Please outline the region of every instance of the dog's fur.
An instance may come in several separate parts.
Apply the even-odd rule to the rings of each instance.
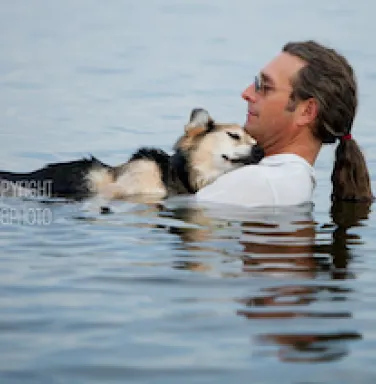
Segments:
[[[38,182],[51,181],[51,196],[80,199],[99,194],[110,199],[123,198],[133,195],[154,195],[162,198],[173,195],[194,193],[223,174],[245,164],[257,163],[263,157],[263,152],[256,144],[255,140],[246,133],[238,124],[221,124],[214,121],[205,109],[193,109],[184,133],[178,140],[174,147],[174,152],[171,156],[162,150],[153,148],[141,148],[125,163],[115,167],[105,164],[93,157],[70,162],[49,164],[41,169],[28,173],[0,172],[0,179],[15,183],[29,181]]]

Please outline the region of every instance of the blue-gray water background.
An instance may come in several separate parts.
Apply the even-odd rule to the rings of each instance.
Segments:
[[[374,383],[376,378],[376,346],[375,231],[373,207],[339,206],[330,213],[330,177],[334,146],[323,149],[316,164],[318,182],[313,206],[289,212],[246,211],[219,207],[198,208],[171,203],[167,207],[118,201],[113,215],[101,215],[89,204],[43,204],[2,197],[1,206],[22,216],[1,217],[0,238],[0,383],[251,383]],[[52,161],[71,160],[91,153],[110,164],[122,163],[140,145],[154,145],[169,150],[180,133],[193,107],[206,107],[217,120],[244,123],[246,107],[239,94],[252,81],[254,74],[290,40],[313,38],[339,49],[352,62],[358,77],[360,106],[352,132],[365,152],[373,182],[375,178],[376,142],[374,117],[376,80],[375,3],[364,1],[233,0],[65,1],[1,1],[0,20],[0,168],[18,171],[31,170]],[[51,216],[25,219],[21,212],[47,210]]]

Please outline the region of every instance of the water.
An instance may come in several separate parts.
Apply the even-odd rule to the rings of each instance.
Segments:
[[[331,208],[329,178],[334,151],[330,146],[322,151],[316,165],[318,182],[313,205],[291,210],[245,210],[214,206],[196,206],[184,200],[170,201],[163,205],[140,202],[116,202],[111,215],[100,215],[95,202],[83,204],[45,203],[9,198],[1,200],[0,258],[0,383],[229,383],[374,383],[376,376],[374,352],[376,346],[375,237],[373,206],[342,205]],[[245,1],[115,1],[3,2],[0,15],[0,126],[0,169],[31,170],[50,161],[70,160],[91,153],[111,164],[121,163],[140,145],[153,144],[169,151],[194,106],[206,107],[217,120],[244,122],[246,107],[239,94],[257,72],[289,40],[314,38],[337,47],[349,58],[358,75],[360,105],[353,133],[364,150],[374,183],[375,178],[376,142],[373,137],[376,48],[369,38],[375,34],[372,3],[344,1],[333,3],[321,0],[309,4],[294,0],[253,2]]]

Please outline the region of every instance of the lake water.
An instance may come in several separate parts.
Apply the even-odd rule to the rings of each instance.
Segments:
[[[10,198],[1,198],[0,255],[0,383],[8,383],[260,383],[374,383],[376,379],[376,358],[375,217],[372,205],[330,205],[330,176],[334,147],[326,147],[321,153],[316,165],[318,182],[313,205],[290,210],[251,210],[220,206],[197,206],[180,199],[152,205],[139,202],[114,202],[112,215],[100,215],[94,202],[71,204],[56,201],[49,204]],[[3,3],[0,14],[0,141],[0,169],[31,170],[52,161],[71,160],[91,153],[110,164],[122,163],[140,145],[156,145],[168,151],[180,134],[192,108],[205,106],[216,120],[244,122],[247,107],[239,95],[260,68],[278,52],[286,41],[313,38],[338,48],[352,62],[358,76],[360,105],[353,132],[363,149],[375,182],[376,143],[374,115],[376,81],[375,4],[367,1],[305,2],[294,0],[235,1],[171,0],[101,2],[96,0],[54,2],[17,0]]]

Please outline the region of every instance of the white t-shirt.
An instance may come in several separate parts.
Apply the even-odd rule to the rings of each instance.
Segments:
[[[196,198],[198,202],[203,201],[226,204],[244,205],[249,207],[266,206],[287,206],[303,204],[311,201],[316,182],[314,169],[306,160],[299,156],[294,154],[279,154],[263,158],[258,164],[245,166],[230,172],[222,176],[196,193]]]

